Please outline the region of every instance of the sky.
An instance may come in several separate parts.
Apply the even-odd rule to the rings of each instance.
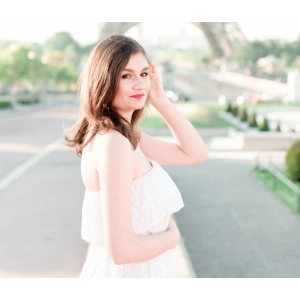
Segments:
[[[0,39],[37,42],[42,43],[56,32],[63,31],[69,31],[76,40],[82,44],[86,44],[98,41],[99,32],[101,25],[97,22],[82,22],[78,23],[70,22],[50,22],[36,23],[25,22],[21,23],[13,22],[0,22]],[[252,40],[256,38],[260,39],[275,38],[279,38],[286,39],[291,41],[297,39],[300,34],[300,22],[256,22],[252,23],[248,22],[238,22],[238,24],[248,40]],[[167,22],[163,23],[159,22],[144,22],[141,26],[145,38],[151,38],[155,40],[160,36],[175,36],[184,31],[189,37],[203,37],[203,33],[190,23],[178,22],[173,23]],[[133,28],[131,31],[132,35],[138,34],[138,30]]]

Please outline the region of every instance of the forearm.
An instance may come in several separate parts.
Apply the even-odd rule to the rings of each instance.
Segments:
[[[178,231],[170,230],[164,232],[151,235],[135,235],[133,244],[128,258],[127,263],[135,263],[140,262],[147,261],[154,258],[170,249],[175,248],[178,243],[181,234]]]
[[[160,100],[153,103],[153,105],[161,115],[164,120],[170,129],[177,144],[186,155],[196,159],[200,157],[203,159],[205,153],[208,157],[208,152],[206,147],[201,137],[197,131],[194,127],[189,121],[175,106],[167,97]]]

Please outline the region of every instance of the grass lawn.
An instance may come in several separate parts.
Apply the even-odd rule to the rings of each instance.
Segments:
[[[277,180],[277,184],[274,190],[272,186],[273,185],[272,180],[272,175],[269,171],[265,170],[261,170],[259,171],[255,169],[251,170],[255,176],[259,179],[271,190],[289,207],[300,217],[300,212],[297,213],[296,208],[297,210],[297,194],[283,183],[279,180]],[[290,176],[289,171],[283,171],[285,172],[280,172],[284,175],[289,179],[291,180]],[[300,182],[292,182],[295,183],[300,189]]]
[[[224,107],[222,107],[215,105],[204,105],[200,103],[192,103],[187,102],[183,103],[175,103],[176,108],[188,119],[195,128],[202,128],[225,127],[235,127],[223,119],[218,117],[217,112],[220,111],[224,111]],[[166,123],[156,109],[151,105],[149,110],[146,116],[142,127],[146,129],[157,128],[168,128]],[[137,123],[140,124],[141,120]]]

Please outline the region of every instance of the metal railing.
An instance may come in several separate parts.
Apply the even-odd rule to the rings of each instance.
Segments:
[[[280,180],[287,186],[297,194],[297,209],[296,207],[297,212],[300,212],[300,188],[296,185],[290,180],[286,177],[270,163],[265,161],[262,161],[257,155],[256,160],[256,162],[255,169],[260,170],[263,168],[269,171],[272,175],[272,188],[275,189],[277,185],[277,180]]]

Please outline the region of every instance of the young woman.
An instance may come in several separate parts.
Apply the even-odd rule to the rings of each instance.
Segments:
[[[104,277],[175,277],[170,250],[176,247],[181,236],[170,215],[184,207],[180,192],[168,174],[160,165],[186,165],[199,164],[208,158],[208,152],[201,138],[193,126],[177,109],[164,94],[163,87],[154,63],[149,61],[143,47],[134,39],[120,35],[114,35],[105,39],[94,48],[79,79],[80,87],[80,113],[78,122],[71,128],[65,131],[72,137],[65,136],[68,146],[76,148],[76,153],[81,159],[81,172],[83,181],[86,188],[83,202],[81,236],[91,247],[79,278]],[[157,140],[139,130],[136,122],[142,117],[150,102],[161,115],[169,127],[175,139],[176,143]]]

